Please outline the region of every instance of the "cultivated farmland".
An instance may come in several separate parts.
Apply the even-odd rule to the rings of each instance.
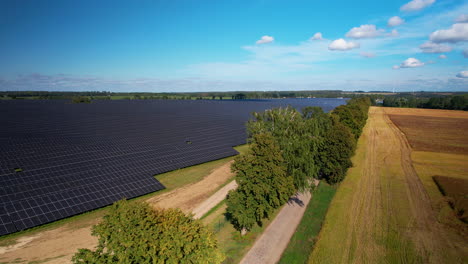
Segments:
[[[465,132],[468,131],[468,113],[461,111],[434,110],[385,108],[391,119],[406,136],[413,150],[412,155],[413,165],[430,198],[434,213],[438,221],[467,237],[468,235],[468,226],[460,221],[464,214],[458,216],[454,215],[454,210],[450,206],[455,195],[444,195],[443,185],[448,183],[448,187],[451,191],[452,182],[458,182],[457,186],[466,195],[468,191],[463,183],[468,180],[468,137]],[[466,203],[466,196],[461,200],[457,199],[459,205]],[[437,178],[441,179],[438,187],[436,183]]]
[[[390,119],[386,111],[394,115],[397,110],[372,107],[370,110],[368,122],[358,143],[358,148],[353,161],[354,165],[339,188],[332,202],[316,246],[309,259],[310,263],[466,263],[468,254],[467,241],[450,227],[440,222],[433,208],[433,202],[426,178],[422,174],[420,169],[425,167],[422,162],[428,162],[412,150],[405,136]],[[460,176],[466,169],[467,162],[463,163],[464,155],[443,153],[443,155],[457,155],[458,159],[454,162],[446,164],[441,160],[433,165],[452,169]],[[424,137],[431,136],[432,131],[423,130],[434,124],[430,118],[427,124],[417,124],[418,129],[424,129],[414,138],[424,143]],[[411,114],[406,114],[399,120],[405,120],[416,111],[410,108]],[[452,147],[438,147],[438,149],[452,150]],[[433,118],[430,113],[426,112],[422,116]],[[457,118],[464,114],[455,111]],[[417,119],[421,122],[428,119]],[[449,119],[448,124],[454,124]],[[445,141],[452,142],[450,138]],[[445,131],[442,127],[439,131]],[[434,183],[430,175],[429,179]],[[428,110],[417,110],[422,112]]]

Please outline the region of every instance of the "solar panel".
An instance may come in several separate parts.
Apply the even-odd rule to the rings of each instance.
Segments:
[[[71,104],[67,101],[56,100],[44,101],[38,100],[0,101],[0,169],[0,235],[12,233],[105,206],[123,198],[132,198],[163,189],[163,185],[155,179],[154,175],[238,154],[232,147],[246,142],[246,123],[252,113],[275,107],[290,105],[297,108],[308,106],[321,106],[326,112],[344,103],[344,99],[294,99],[290,100],[221,101],[211,100],[138,100],[96,101],[90,104]]]

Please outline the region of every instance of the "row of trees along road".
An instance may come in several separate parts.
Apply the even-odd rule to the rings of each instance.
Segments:
[[[290,196],[299,191],[303,191],[309,188],[313,179],[323,179],[331,184],[335,184],[343,180],[347,170],[352,164],[350,159],[355,150],[356,142],[359,137],[366,122],[368,110],[371,104],[370,98],[362,97],[349,100],[347,104],[338,107],[330,113],[324,113],[320,107],[307,107],[303,109],[302,113],[291,107],[271,109],[261,113],[254,113],[254,119],[248,122],[247,126],[251,145],[249,152],[243,156],[238,156],[232,166],[232,171],[236,173],[237,189],[230,192],[227,198],[227,214],[235,228],[244,234],[257,224],[261,226],[263,219],[270,217],[274,210],[287,202]]]
[[[291,107],[274,109],[254,114],[254,119],[247,124],[251,146],[247,154],[236,157],[231,169],[236,173],[237,189],[229,193],[227,200],[227,214],[236,230],[247,231],[256,225],[261,225],[263,220],[270,217],[276,209],[285,204],[295,192],[308,189],[312,178],[324,179],[333,184],[339,182],[343,179],[347,169],[352,165],[350,159],[354,151],[357,141],[367,118],[367,112],[371,102],[368,98],[350,99],[347,104],[336,108],[333,112],[327,114],[317,107],[307,107],[300,112]],[[196,220],[177,209],[155,210],[145,203],[122,200],[114,204],[101,222],[92,228],[92,234],[98,237],[98,244],[95,250],[80,249],[73,258],[73,263],[221,263],[225,257],[220,251],[213,233]]]

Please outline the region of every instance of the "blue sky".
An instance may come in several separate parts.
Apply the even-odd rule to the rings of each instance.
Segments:
[[[331,89],[350,90],[445,91],[468,91],[468,1],[458,0],[325,1],[269,0],[229,1],[215,0],[193,1],[171,0],[149,1],[78,1],[0,0],[0,90],[24,90],[81,91],[88,90],[168,92],[254,90],[308,90]]]

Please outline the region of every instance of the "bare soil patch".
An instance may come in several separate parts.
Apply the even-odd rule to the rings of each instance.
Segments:
[[[174,190],[146,200],[155,207],[164,208],[179,208],[186,213],[189,213],[209,197],[222,185],[235,176],[230,169],[232,162],[231,161],[216,169],[200,181]]]
[[[455,118],[468,118],[468,112],[466,111],[450,110],[432,109],[410,108],[395,108],[385,107],[385,112],[389,115],[401,115],[424,116],[434,117]]]
[[[468,130],[468,118],[450,117],[452,118],[434,116],[420,115],[411,115],[391,114],[389,116],[392,121],[406,136],[413,150],[461,154],[468,154],[468,138],[466,134]]]
[[[447,177],[443,176],[434,176],[433,178],[443,195],[447,196],[447,201],[455,212],[456,217],[468,224],[468,180],[464,179]]]

